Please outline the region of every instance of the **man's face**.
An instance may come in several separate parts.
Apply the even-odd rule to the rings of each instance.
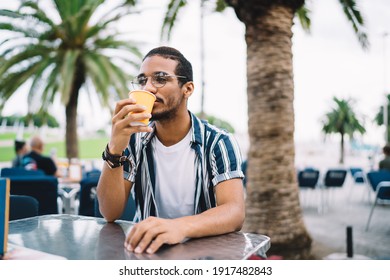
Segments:
[[[151,76],[159,74],[175,75],[175,70],[177,65],[177,61],[154,55],[145,59],[141,66],[139,75],[143,75],[148,77],[147,83],[143,89],[152,93],[157,97],[152,111],[152,119],[157,121],[173,119],[176,116],[180,109],[186,109],[186,104],[182,89],[179,85],[179,80],[175,77],[168,77],[165,85],[158,88],[153,85]]]

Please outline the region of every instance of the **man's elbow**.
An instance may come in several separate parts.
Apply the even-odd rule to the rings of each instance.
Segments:
[[[111,217],[104,217],[104,219],[105,219],[107,223],[112,223],[116,221],[116,219]]]
[[[99,206],[99,210],[101,214],[106,221],[110,223],[110,222],[114,222],[119,218],[118,215],[117,215],[111,211],[106,211]]]
[[[238,219],[237,226],[235,231],[240,231],[243,227],[245,220],[245,211]]]
[[[240,231],[242,228],[244,224],[245,220],[245,208],[239,207],[238,206],[235,215],[235,217],[234,222],[235,220],[234,226],[235,226],[233,231]]]

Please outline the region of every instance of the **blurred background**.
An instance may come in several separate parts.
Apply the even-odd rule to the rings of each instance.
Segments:
[[[328,152],[320,153],[330,147],[336,154],[339,146],[340,137],[336,134],[325,136],[322,130],[324,116],[332,109],[334,97],[351,101],[355,112],[366,129],[366,133],[362,135],[358,134],[353,141],[346,141],[346,157],[361,155],[369,166],[368,157],[378,157],[378,151],[385,143],[385,128],[375,123],[375,117],[386,102],[386,96],[390,91],[389,69],[390,65],[390,38],[387,34],[390,30],[388,18],[390,11],[390,2],[383,0],[363,0],[358,3],[365,20],[365,26],[370,44],[367,50],[361,48],[351,27],[336,0],[330,1],[307,1],[307,5],[311,11],[311,32],[305,32],[297,21],[294,27],[293,48],[295,94],[295,136],[297,151],[297,165],[305,165],[308,156],[319,153],[329,156]],[[246,63],[245,27],[237,18],[232,8],[228,7],[223,13],[216,13],[205,7],[203,14],[203,31],[201,27],[201,13],[199,1],[190,1],[180,14],[174,27],[169,43],[160,39],[161,28],[168,1],[140,0],[135,13],[125,17],[117,27],[118,31],[125,32],[130,40],[138,43],[139,48],[143,54],[153,47],[163,44],[168,44],[181,50],[193,64],[196,90],[189,103],[189,109],[196,113],[201,111],[201,96],[202,74],[204,78],[204,112],[228,122],[233,128],[242,148],[244,157],[248,148],[247,129]],[[81,138],[96,136],[96,138],[109,134],[110,114],[109,110],[101,107],[98,101],[81,94],[78,111],[78,130]],[[6,103],[1,113],[1,117],[22,116],[28,113],[27,85],[18,90]],[[42,133],[47,133],[49,142],[63,138],[65,123],[64,107],[58,97],[49,109],[49,113],[57,120],[59,126],[55,130],[44,128]],[[6,128],[4,120],[0,129],[2,136],[0,148],[11,146],[7,139],[13,138],[4,136],[6,132],[22,133],[17,122]],[[17,1],[1,1],[0,8],[16,8]],[[3,149],[0,155],[0,162],[8,161],[7,153]],[[0,34],[0,41],[4,40],[8,34],[4,30]],[[201,36],[203,36],[203,60],[202,55]],[[59,146],[57,153],[64,155]],[[100,148],[95,155],[100,157]],[[203,66],[204,74],[200,72]],[[54,148],[49,145],[47,149]]]

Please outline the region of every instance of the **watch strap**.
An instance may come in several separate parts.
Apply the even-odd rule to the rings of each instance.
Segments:
[[[105,149],[102,154],[102,158],[107,164],[110,168],[116,168],[121,166],[127,161],[127,157],[125,156],[123,152],[122,151],[122,155],[115,155],[110,153],[109,151],[108,144],[107,144]]]

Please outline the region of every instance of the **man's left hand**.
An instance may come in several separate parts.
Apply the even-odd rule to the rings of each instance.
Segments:
[[[186,237],[184,233],[184,228],[182,224],[179,220],[171,219],[165,219],[154,217],[150,217],[134,225],[129,232],[126,237],[124,245],[128,250],[137,253],[141,253],[145,251],[150,254],[154,253],[164,244],[176,244],[182,242]]]

